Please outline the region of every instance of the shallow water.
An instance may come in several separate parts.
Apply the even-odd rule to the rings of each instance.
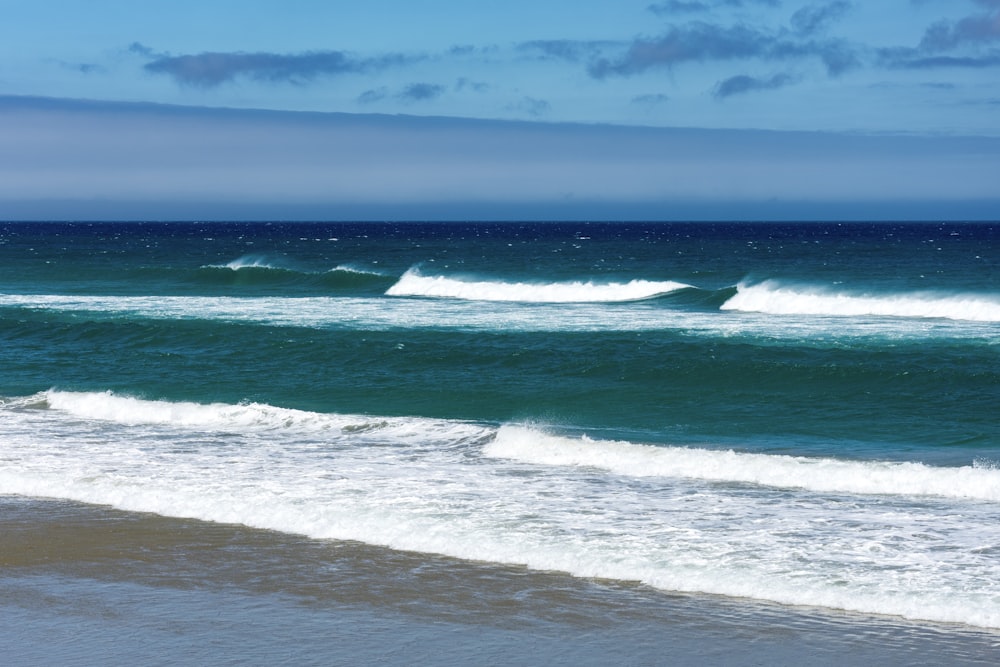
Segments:
[[[355,543],[313,540],[232,525],[166,518],[59,501],[0,497],[0,606],[5,622],[0,630],[6,664],[276,664],[340,664],[375,661],[391,664],[702,664],[994,664],[1000,657],[1000,635],[953,626],[907,623],[892,619],[702,596],[670,595],[637,584],[596,580],[392,550]]]
[[[734,608],[799,618],[804,607],[826,608],[823,625],[849,611],[926,623],[1000,629],[1000,259],[996,224],[311,224],[3,223],[0,237],[0,494],[63,499],[174,518],[186,525],[268,530],[290,544],[362,545],[390,561],[408,552],[428,577],[443,557],[483,563],[484,571],[519,573],[518,582],[562,571],[605,595],[736,602]],[[507,604],[482,582],[470,588],[454,577],[435,594],[422,585],[412,596],[434,616],[432,599],[485,598],[483,618]],[[521,595],[559,609],[544,593],[578,589],[549,579]],[[711,613],[709,626],[726,627],[725,614]],[[269,557],[255,546],[246,560]],[[287,595],[281,586],[259,595]],[[67,543],[84,547],[82,532]]]

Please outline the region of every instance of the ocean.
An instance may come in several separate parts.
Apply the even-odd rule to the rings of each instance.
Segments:
[[[11,620],[0,641],[22,663],[90,664],[171,658],[205,662],[331,664],[352,659],[477,664],[795,664],[993,664],[1000,652],[1000,223],[0,223],[0,614]]]

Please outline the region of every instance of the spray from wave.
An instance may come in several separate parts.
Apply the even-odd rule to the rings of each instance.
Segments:
[[[855,461],[747,453],[679,447],[652,446],[618,441],[604,441],[551,435],[536,429],[513,425],[506,425],[500,428],[495,439],[484,448],[486,456],[512,459],[542,465],[589,467],[632,477],[651,477],[655,476],[696,479],[717,482],[743,483],[824,493],[932,496],[1000,501],[1000,470],[977,465],[954,468],[933,467],[918,463],[899,463],[876,461]]]
[[[666,590],[709,593],[1000,628],[1000,598],[996,583],[994,499],[1000,472],[979,467],[951,469],[857,462],[831,462],[766,455],[756,456],[551,436],[536,428],[435,419],[324,414],[259,404],[206,404],[144,400],[105,392],[50,392],[1,402],[0,493],[66,498],[130,510],[242,524],[325,539],[350,539],[397,548],[647,584]],[[787,492],[766,486],[819,488],[826,477],[843,486],[851,477],[872,479],[873,487],[850,495]],[[907,497],[922,476],[939,477],[961,497]],[[761,486],[716,483],[748,479]]]
[[[721,306],[722,310],[753,312],[782,315],[845,316],[870,316],[916,318],[935,318],[983,322],[1000,322],[1000,297],[992,295],[922,292],[875,294],[855,294],[814,287],[785,286],[776,281],[766,281],[758,284],[739,284],[736,293]]]
[[[411,268],[385,293],[390,296],[413,296],[461,299],[465,300],[543,303],[625,302],[647,299],[690,287],[682,283],[671,281],[632,280],[628,282],[604,283],[581,281],[546,283],[537,283],[471,280],[439,276],[425,276]]]

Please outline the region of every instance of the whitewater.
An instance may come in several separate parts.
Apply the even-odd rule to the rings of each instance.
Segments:
[[[431,560],[440,556],[634,586],[665,596],[678,593],[900,619],[949,632],[947,625],[1000,631],[1000,274],[994,225],[507,224],[487,225],[42,223],[0,226],[0,495],[16,498],[48,498],[224,525],[248,526],[335,544],[361,542]],[[453,582],[455,598],[476,596]]]
[[[357,540],[396,548],[563,571],[579,576],[635,580],[667,590],[694,591],[1000,628],[1000,544],[982,540],[997,537],[995,504],[1000,497],[1000,470],[989,467],[938,468],[916,464],[836,461],[592,440],[584,436],[558,436],[536,426],[479,424],[441,420],[310,413],[257,404],[235,405],[152,402],[113,394],[51,391],[0,405],[5,423],[5,455],[0,467],[0,492],[59,497],[120,508],[300,533],[316,538]],[[886,578],[887,561],[897,574]],[[784,490],[798,490],[793,501]]]

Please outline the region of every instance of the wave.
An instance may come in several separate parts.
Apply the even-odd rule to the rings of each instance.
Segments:
[[[778,488],[801,489],[813,492],[876,495],[932,496],[993,501],[1000,501],[1000,470],[978,464],[966,467],[946,468],[906,462],[857,461],[710,450],[693,448],[653,446],[619,441],[604,441],[552,435],[529,427],[504,425],[484,451],[485,455],[545,465],[588,467],[634,477],[679,477],[716,482],[745,483]]]
[[[356,289],[380,287],[380,292],[393,278],[381,272],[360,268],[353,265],[339,265],[322,273],[319,277],[319,281],[324,287],[339,289]]]
[[[36,312],[73,313],[74,320],[151,319],[197,320],[330,329],[376,330],[381,331],[401,328],[467,331],[546,332],[677,331],[689,336],[743,336],[749,341],[795,340],[802,345],[857,344],[888,340],[958,339],[997,345],[996,327],[991,323],[938,319],[805,317],[792,319],[756,313],[721,312],[711,302],[725,298],[725,289],[714,293],[687,288],[625,307],[617,303],[529,304],[514,302],[481,302],[456,299],[426,299],[419,301],[383,297],[384,286],[390,278],[337,272],[318,278],[329,283],[301,291],[303,296],[251,295],[183,296],[171,295],[149,296],[45,294],[0,294],[0,308],[20,309],[23,313]],[[331,289],[345,289],[344,296],[327,294]],[[18,320],[10,317],[5,322],[14,325]]]
[[[466,422],[415,418],[395,418],[303,411],[253,402],[236,404],[181,402],[151,400],[105,392],[73,392],[50,390],[24,399],[17,407],[30,407],[55,410],[84,419],[108,421],[125,425],[165,425],[241,433],[251,430],[258,432],[276,430],[294,430],[298,432],[321,433],[337,432],[354,434],[379,432],[380,437],[398,437],[418,434],[422,439],[432,434],[436,439],[451,440],[485,437],[484,428]]]
[[[246,255],[222,265],[209,265],[205,268],[223,268],[235,271],[246,269],[257,269],[288,270],[283,267],[277,265],[270,260],[266,256],[258,255]]]
[[[682,283],[671,281],[632,280],[624,283],[596,283],[592,281],[581,281],[546,283],[507,282],[501,281],[479,281],[437,276],[424,276],[411,268],[385,294],[392,296],[410,296],[448,298],[468,300],[540,303],[601,303],[634,301],[648,299],[691,287]]]
[[[430,418],[324,414],[260,404],[205,404],[141,399],[111,393],[52,391],[0,402],[0,493],[56,497],[138,511],[251,526],[324,539],[349,539],[398,549],[567,572],[577,576],[642,582],[664,590],[714,594],[1000,628],[1000,600],[994,503],[951,499],[827,495],[776,491],[767,487],[705,484],[716,478],[732,481],[737,471],[756,466],[803,478],[811,463],[791,458],[691,451],[694,477],[674,477],[670,484],[649,483],[648,473],[670,473],[652,449],[640,445],[561,438],[531,428]],[[845,462],[857,477],[875,477],[877,493],[903,491],[886,470],[903,479],[917,475],[912,468]],[[572,461],[526,465],[533,452],[584,451]],[[955,488],[974,488],[978,482],[964,469],[956,469]],[[978,471],[995,483],[1000,472],[986,467]],[[677,458],[685,451],[667,447],[663,456]],[[617,467],[632,472],[600,474]],[[929,469],[933,475],[949,474],[947,469]]]
[[[785,286],[776,281],[766,281],[758,284],[739,284],[736,293],[721,306],[722,310],[753,312],[781,315],[852,316],[877,316],[911,318],[937,318],[983,322],[1000,322],[1000,297],[980,294],[946,294],[930,292],[918,292],[891,294],[855,294],[814,287]]]
[[[248,255],[221,265],[204,265],[198,271],[197,280],[212,285],[272,288],[304,289],[308,291],[345,290],[362,290],[366,293],[382,293],[387,285],[391,284],[392,278],[382,273],[347,264],[338,265],[326,271],[302,270],[285,266],[264,256]]]

